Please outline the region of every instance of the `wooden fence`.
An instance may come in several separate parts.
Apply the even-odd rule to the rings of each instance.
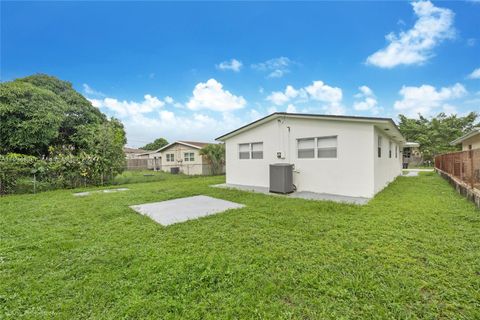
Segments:
[[[442,154],[435,157],[435,168],[455,178],[460,180],[472,188],[480,189],[480,149],[475,149],[471,150]]]

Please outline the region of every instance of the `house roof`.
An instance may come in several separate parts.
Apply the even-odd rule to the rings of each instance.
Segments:
[[[455,145],[459,144],[468,139],[479,134],[480,134],[480,127],[476,127],[471,130],[471,131],[464,135],[450,142],[451,145]]]
[[[371,123],[375,124],[387,131],[386,134],[401,142],[405,142],[405,139],[402,135],[397,126],[391,118],[370,117],[354,116],[327,115],[319,114],[288,113],[285,112],[276,112],[239,128],[217,138],[214,140],[220,141],[224,141],[231,137],[265,123],[274,119],[287,117],[290,118],[318,119],[342,121]]]
[[[199,149],[200,149],[209,144],[212,144],[210,143],[203,142],[189,141],[176,141],[171,143],[157,150],[153,151],[154,153],[162,151],[169,148],[171,146],[175,144],[180,144],[194,148]]]
[[[128,147],[124,147],[123,149],[125,153],[142,153],[146,152],[146,150],[133,148]]]

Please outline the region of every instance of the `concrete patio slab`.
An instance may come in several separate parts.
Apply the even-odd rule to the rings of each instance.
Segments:
[[[408,169],[403,169],[403,171],[414,172],[432,172],[435,170],[432,168],[424,168],[414,169],[410,169],[406,168]]]
[[[298,198],[310,200],[325,201],[332,201],[342,203],[346,203],[362,205],[367,204],[370,199],[361,197],[354,197],[338,195],[323,193],[319,193],[304,191],[294,192],[290,194],[281,194],[273,193],[269,192],[269,188],[264,187],[250,186],[230,184],[219,184],[217,185],[212,185],[211,187],[223,188],[228,189],[233,189],[261,193],[269,195],[293,198]]]
[[[107,189],[99,190],[84,192],[73,193],[74,196],[86,196],[90,195],[94,193],[112,193],[124,191],[130,190],[127,188],[117,188],[115,189]]]
[[[419,175],[419,172],[417,171],[407,171],[409,172],[405,172],[404,171],[403,176],[408,177],[415,177]]]
[[[160,202],[137,205],[129,206],[134,210],[141,214],[149,217],[160,224],[166,226],[177,223],[219,213],[231,209],[243,208],[244,205],[220,199],[200,195],[191,197],[169,200]]]

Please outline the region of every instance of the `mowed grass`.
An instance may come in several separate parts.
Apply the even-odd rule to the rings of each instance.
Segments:
[[[415,177],[400,177],[366,206],[310,201],[213,188],[208,185],[224,182],[222,177],[172,178],[156,182],[125,185],[130,191],[73,198],[71,189],[31,195],[8,196],[0,199],[1,244],[0,251],[0,318],[21,319],[117,319],[121,318],[164,319],[253,319],[258,318],[279,319],[480,319],[480,211],[460,196],[443,180],[432,172]],[[201,194],[246,204],[245,208],[166,227],[161,226],[129,209],[129,205],[158,201]]]

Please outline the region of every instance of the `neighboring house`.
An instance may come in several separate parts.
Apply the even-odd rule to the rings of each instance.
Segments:
[[[173,172],[177,171],[189,175],[204,175],[211,174],[211,166],[205,158],[199,154],[200,149],[201,149],[209,143],[190,141],[176,141],[165,146],[151,153],[150,152],[150,157],[160,157],[160,170],[167,172]]]
[[[270,188],[269,164],[286,163],[294,165],[293,182],[298,191],[306,191],[346,196],[371,198],[402,173],[402,159],[401,152],[405,139],[391,118],[382,118],[320,115],[314,114],[294,114],[281,112],[270,115],[217,138],[217,140],[225,142],[226,152],[226,185],[238,185]]]
[[[480,149],[480,127],[474,127],[473,130],[459,138],[451,142],[451,145],[457,145],[461,144],[462,146],[462,151],[470,150],[475,149]]]
[[[422,164],[423,162],[423,157],[419,148],[420,144],[416,142],[406,142],[403,147],[403,154],[402,152],[403,160],[403,168],[408,168],[408,166],[417,166]]]
[[[138,149],[126,147],[123,147],[126,159],[138,159],[140,154],[142,154],[146,152],[146,151],[142,149]]]

